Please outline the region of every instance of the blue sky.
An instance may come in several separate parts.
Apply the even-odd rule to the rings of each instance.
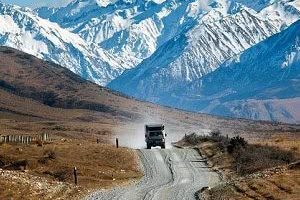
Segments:
[[[42,6],[50,6],[55,7],[64,5],[71,1],[72,0],[0,0],[1,1],[5,3],[14,4],[22,6],[27,6],[33,8],[39,7]]]

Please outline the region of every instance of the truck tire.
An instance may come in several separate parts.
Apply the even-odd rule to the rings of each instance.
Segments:
[[[151,149],[151,145],[147,143],[147,149]]]
[[[162,144],[161,147],[161,149],[165,149],[165,144]]]

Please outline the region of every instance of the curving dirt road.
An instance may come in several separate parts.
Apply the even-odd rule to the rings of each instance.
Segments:
[[[119,188],[104,192],[97,192],[87,197],[88,200],[169,200],[174,200],[195,199],[195,193],[205,186],[213,186],[219,182],[218,174],[210,171],[206,166],[202,158],[196,150],[190,149],[180,149],[174,148],[163,150],[158,149],[146,150],[138,150],[144,170],[145,176],[136,184],[126,188]]]

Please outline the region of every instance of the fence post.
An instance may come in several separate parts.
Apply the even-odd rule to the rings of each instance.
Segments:
[[[74,182],[76,186],[78,182],[77,177],[77,169],[78,168],[74,167]]]
[[[47,141],[47,133],[43,133],[42,136],[42,141]]]
[[[116,148],[119,148],[119,140],[120,139],[116,138]]]

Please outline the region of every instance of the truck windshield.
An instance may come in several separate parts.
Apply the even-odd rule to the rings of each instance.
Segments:
[[[163,127],[148,127],[148,130],[151,131],[159,131],[163,130]]]
[[[150,137],[162,136],[162,132],[150,132]]]

